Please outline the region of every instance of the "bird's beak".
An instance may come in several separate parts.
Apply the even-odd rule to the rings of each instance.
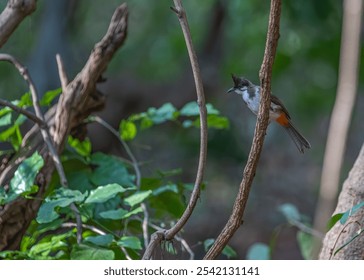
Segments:
[[[235,91],[235,90],[234,86],[233,88],[230,88],[227,92],[227,93],[231,93]]]

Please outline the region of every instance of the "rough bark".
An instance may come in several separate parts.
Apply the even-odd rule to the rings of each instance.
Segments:
[[[281,0],[272,0],[271,2],[268,27],[265,50],[262,64],[259,75],[260,76],[262,92],[261,93],[261,98],[255,131],[253,141],[249,155],[248,160],[244,169],[243,176],[233,208],[232,212],[225,226],[209,250],[204,257],[204,259],[215,259],[219,255],[238,229],[241,226],[250,191],[262,149],[268,124],[270,100],[272,70],[279,38],[279,29],[281,10]]]
[[[364,207],[363,207],[348,219],[344,225],[338,222],[335,225],[326,235],[323,242],[323,246],[319,258],[322,259],[329,259],[360,260],[364,259]],[[343,185],[334,214],[346,212],[354,206],[364,201],[364,143],[359,154],[359,155]],[[334,252],[353,238],[361,230],[362,230],[361,234],[336,254]]]
[[[96,89],[96,84],[105,70],[108,64],[115,53],[121,46],[125,40],[127,33],[127,19],[128,13],[126,4],[122,4],[115,11],[110,23],[108,31],[102,40],[96,44],[91,53],[89,58],[81,72],[65,88],[57,105],[48,111],[45,118],[49,127],[58,153],[62,152],[65,141],[69,133],[77,135],[82,127],[83,120],[92,112],[99,109],[103,106],[105,99],[103,95]],[[0,250],[9,250],[18,249],[22,238],[26,231],[32,219],[34,219],[40,206],[44,194],[50,181],[54,168],[53,162],[41,137],[37,126],[34,126],[27,134],[24,138],[22,149],[5,165],[1,167],[0,174],[0,186],[6,186],[20,162],[25,158],[37,150],[43,158],[45,163],[43,167],[36,178],[35,183],[39,187],[39,191],[34,199],[30,200],[28,199],[20,198],[0,208]]]
[[[36,7],[36,0],[9,0],[7,5],[3,11],[0,15],[0,48],[5,44],[8,39],[17,27],[23,20],[28,15],[35,11]]]

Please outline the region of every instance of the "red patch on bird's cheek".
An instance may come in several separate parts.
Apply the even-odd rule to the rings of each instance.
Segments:
[[[281,125],[286,127],[287,126],[289,125],[289,121],[285,113],[281,113],[277,119],[275,121]]]

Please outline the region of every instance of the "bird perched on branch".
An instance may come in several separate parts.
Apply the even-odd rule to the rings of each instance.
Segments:
[[[269,113],[269,122],[274,121],[284,128],[293,141],[300,152],[303,153],[305,148],[307,149],[312,148],[310,144],[304,136],[295,128],[293,124],[289,113],[281,101],[275,96],[271,94],[271,101]],[[260,101],[261,87],[254,84],[248,80],[244,78],[240,78],[232,74],[232,78],[235,86],[228,90],[228,93],[234,92],[239,95],[241,95],[245,103],[252,112],[257,116],[259,108]]]

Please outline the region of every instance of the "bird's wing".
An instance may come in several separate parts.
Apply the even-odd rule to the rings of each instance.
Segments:
[[[291,119],[291,118],[288,111],[281,101],[275,96],[271,94],[271,102],[275,104],[276,105],[280,106],[282,111],[286,114],[289,119]]]

